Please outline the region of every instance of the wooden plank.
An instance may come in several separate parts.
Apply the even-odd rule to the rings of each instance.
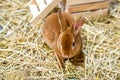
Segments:
[[[47,4],[51,3],[52,0],[45,0]]]
[[[68,11],[74,13],[72,12],[77,12],[86,11],[99,9],[108,8],[109,6],[109,2],[107,1],[103,2],[93,3],[80,5],[73,6],[69,6]]]
[[[35,17],[37,16],[39,11],[38,10],[37,6],[34,4],[30,4],[32,5],[29,5],[30,10],[34,18]]]
[[[44,9],[46,7],[46,3],[45,5],[44,0],[35,0],[38,6],[40,11]]]
[[[42,10],[40,10],[37,16],[32,18],[33,19],[29,22],[31,23],[35,23],[36,21],[41,19],[42,18],[43,18],[48,15],[51,10],[62,0],[53,0],[49,3],[47,3],[46,7]]]
[[[108,9],[100,9],[102,10],[91,11],[85,12],[75,13],[71,13],[71,16],[72,14],[75,18],[79,18],[81,16],[93,17],[100,16],[106,16],[108,13]]]
[[[82,4],[95,2],[107,1],[109,0],[67,0],[67,5],[71,5]]]

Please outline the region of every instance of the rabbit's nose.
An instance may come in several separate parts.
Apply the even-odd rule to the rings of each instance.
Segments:
[[[63,56],[65,57],[63,58],[69,58],[69,55],[67,54]]]

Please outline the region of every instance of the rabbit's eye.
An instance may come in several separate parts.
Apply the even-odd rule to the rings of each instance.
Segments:
[[[74,47],[75,46],[75,42],[73,42],[72,46]]]

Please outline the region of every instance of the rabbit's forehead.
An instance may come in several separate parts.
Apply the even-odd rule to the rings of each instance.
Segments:
[[[62,43],[65,44],[69,44],[73,43],[74,39],[74,36],[70,33],[65,33],[64,35],[63,33],[62,39]]]
[[[62,40],[61,44],[63,48],[64,49],[65,49],[69,50],[71,46],[71,45],[73,42],[72,37],[68,36],[66,36],[62,38]]]

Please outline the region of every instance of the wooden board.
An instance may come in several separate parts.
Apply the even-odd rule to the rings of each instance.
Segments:
[[[44,3],[44,0],[35,0],[37,4],[40,11],[44,9],[45,8],[47,4]]]
[[[99,16],[103,15],[101,16],[106,16],[108,13],[108,9],[103,9],[99,10],[93,11],[84,12],[76,13],[72,13],[72,14],[75,18],[79,18],[81,16],[94,17]]]
[[[98,2],[105,1],[109,1],[107,0],[67,0],[67,5],[73,5],[82,4],[89,3]]]
[[[33,17],[30,21],[30,23],[34,23],[39,20],[43,18],[48,15],[51,10],[52,12],[52,9],[62,0],[46,0],[47,2],[47,4],[41,4],[41,1],[39,0],[31,0],[28,5],[29,5],[29,6],[30,9],[33,15]],[[39,8],[37,13],[37,11],[35,11],[36,9],[35,10],[35,5]],[[32,7],[31,9],[30,5],[31,7],[31,4],[32,6],[34,2],[34,9],[33,6]],[[43,5],[43,6],[42,7],[42,5]]]
[[[109,6],[109,2],[107,1],[103,2],[100,2],[94,3],[82,4],[73,6],[69,6],[68,11],[72,13],[74,12],[78,12],[87,11],[101,9],[108,8]]]
[[[38,10],[37,6],[35,4],[31,4],[29,7],[33,16],[37,16],[39,11]]]

